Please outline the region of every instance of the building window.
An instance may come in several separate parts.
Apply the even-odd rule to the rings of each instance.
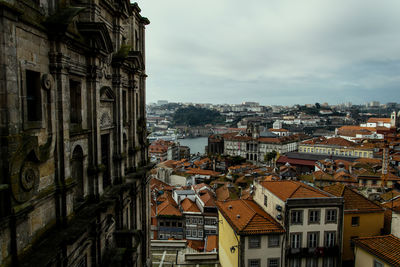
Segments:
[[[326,218],[325,223],[336,223],[337,217],[337,210],[335,209],[330,209],[326,210]]]
[[[328,232],[325,232],[325,247],[332,247],[336,245],[336,232],[332,231]]]
[[[268,267],[279,267],[279,258],[271,258],[269,259],[268,260]]]
[[[356,217],[352,217],[351,223],[353,227],[359,226],[360,221],[360,217],[358,216],[354,216]]]
[[[203,230],[198,230],[198,237],[202,238],[203,236]]]
[[[251,267],[258,267],[262,266],[260,264],[260,259],[249,259],[248,262],[248,266]]]
[[[41,96],[41,92],[40,73],[34,71],[26,70],[26,106],[27,108],[26,113],[28,121],[40,121],[42,118],[42,109]]]
[[[379,262],[378,260],[374,259],[374,263],[373,267],[383,267],[384,266],[383,263]]]
[[[164,222],[161,221],[160,224],[160,226],[164,226]]]
[[[178,222],[178,227],[182,227],[182,222]]]
[[[82,119],[81,114],[82,110],[81,99],[81,83],[77,81],[71,80],[69,81],[70,93],[70,122],[73,123],[81,123]]]
[[[278,235],[269,235],[268,238],[268,247],[279,247],[280,243],[280,236]]]
[[[292,210],[291,213],[291,224],[302,224],[303,218],[303,211],[301,210]]]
[[[186,236],[189,237],[191,236],[191,230],[186,230]]]
[[[307,243],[309,248],[314,248],[318,247],[319,233],[320,232],[309,232],[307,235],[307,240],[308,238]]]
[[[306,263],[306,267],[318,267],[318,258],[307,258]]]
[[[198,221],[198,223],[202,225],[203,223],[203,218],[199,218]]]
[[[176,227],[176,222],[172,222],[172,227]]]
[[[190,218],[186,218],[186,224],[190,224],[191,222]]]
[[[320,210],[309,210],[309,219],[308,223],[311,224],[319,224],[320,220]]]
[[[170,227],[170,222],[168,221],[164,224],[168,227]]]
[[[291,248],[300,248],[301,246],[301,241],[302,233],[294,233],[292,234],[291,235]]]
[[[264,196],[264,206],[267,207],[268,199],[268,198],[265,194]]]
[[[192,235],[193,237],[197,237],[197,230],[192,230]]]
[[[248,241],[248,245],[249,249],[256,248],[260,248],[261,244],[261,236],[249,236]]]

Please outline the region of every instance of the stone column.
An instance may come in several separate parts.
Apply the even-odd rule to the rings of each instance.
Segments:
[[[70,114],[69,87],[69,58],[66,54],[67,49],[68,49],[62,40],[53,40],[50,44],[50,71],[55,80],[55,108],[56,118],[55,122],[56,134],[55,164],[56,168],[55,176],[56,194],[56,200],[57,204],[56,211],[57,221],[61,226],[66,224],[68,214],[72,211],[72,204],[67,203],[67,197],[68,191],[66,187],[67,181],[65,181],[71,177],[70,168],[69,128]]]

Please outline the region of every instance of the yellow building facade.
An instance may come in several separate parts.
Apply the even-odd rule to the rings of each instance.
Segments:
[[[355,247],[355,262],[354,267],[366,267],[368,266],[379,267],[400,266],[400,259],[399,255],[400,247],[400,238],[399,238],[391,234],[389,235],[370,237],[358,238],[354,239]]]
[[[239,267],[239,248],[238,250],[240,240],[240,236],[236,234],[233,229],[224,217],[220,212],[218,212],[219,222],[219,233],[218,237],[219,247],[219,257],[220,263],[222,267],[228,267],[230,266],[235,267]],[[230,251],[233,246],[235,250]]]
[[[354,258],[354,247],[352,239],[358,237],[367,237],[376,236],[380,235],[382,230],[384,226],[384,214],[383,209],[382,211],[373,213],[347,213],[345,210],[344,219],[343,247],[343,261],[352,261]]]
[[[374,255],[363,249],[358,247],[355,247],[355,256],[356,254],[355,261],[355,267],[360,267],[375,266],[376,262],[380,263],[383,265],[380,267],[392,267],[393,265],[388,264],[385,262],[381,260]]]

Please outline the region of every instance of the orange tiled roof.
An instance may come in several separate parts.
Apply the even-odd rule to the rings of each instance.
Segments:
[[[304,141],[300,144],[322,145],[326,145],[341,146],[345,146],[349,147],[350,146],[352,147],[356,145],[354,142],[352,142],[340,137],[333,137],[328,139],[324,137],[319,137],[310,140]]]
[[[381,159],[373,158],[359,158],[355,160],[353,164],[354,166],[357,163],[362,163],[372,165],[380,165],[382,164],[382,160]]]
[[[269,129],[268,130],[268,131],[273,132],[289,132],[289,130],[283,128],[273,129],[275,128],[271,128]]]
[[[201,252],[204,250],[204,241],[202,240],[187,240],[187,246]]]
[[[383,212],[384,210],[378,205],[374,203],[345,185],[338,183],[337,184],[324,187],[324,191],[336,196],[344,198],[344,209],[346,213],[352,213],[375,212]]]
[[[225,185],[220,187],[214,192],[216,192],[217,200],[220,201],[224,201],[229,199],[230,197],[230,192],[227,186]]]
[[[150,181],[150,186],[151,190],[157,189],[158,190],[163,190],[172,191],[173,187],[166,183],[156,178],[152,178]]]
[[[394,266],[400,266],[400,239],[390,234],[391,235],[369,237],[359,238],[354,239],[355,244],[360,247],[372,254],[376,256],[380,259]]]
[[[185,198],[181,203],[182,210],[185,212],[200,212],[200,210],[197,206],[195,202],[191,201],[189,198]]]
[[[376,123],[380,122],[387,123],[391,123],[391,119],[389,118],[376,118],[372,117],[370,118],[369,118],[367,122],[370,123]]]
[[[277,222],[268,214],[260,207],[253,201],[249,200],[244,200],[240,199],[238,200],[234,200],[222,202],[217,202],[217,205],[221,213],[235,231],[235,233],[248,235],[257,234],[282,233],[285,232],[281,225]]]
[[[172,203],[169,201],[164,201],[164,202],[157,206],[157,215],[160,216],[176,216],[181,217],[182,215],[182,214],[176,206],[176,202]]]
[[[208,184],[204,183],[199,183],[201,184],[192,185],[192,189],[196,191],[200,190],[201,188],[205,187],[209,189],[210,189],[210,186]]]
[[[205,251],[207,252],[211,252],[218,248],[218,236],[216,235],[208,235],[206,238],[206,244]]]
[[[288,181],[264,181],[260,182],[261,185],[283,201],[286,201],[287,199],[300,198],[325,198],[332,197],[331,195],[323,191],[313,187],[307,185],[301,182],[295,181]]]
[[[157,198],[157,202],[162,202],[161,204],[157,205],[156,214],[158,216],[182,216],[182,214],[179,210],[177,205],[175,201],[172,197],[172,193],[168,191],[165,191],[162,195]]]
[[[187,172],[185,173],[191,174],[208,175],[213,176],[217,176],[221,174],[220,172],[216,172],[211,170],[205,170],[197,168],[187,168]]]
[[[204,190],[200,191],[200,198],[204,204],[205,207],[214,207],[216,206],[215,201],[215,199],[211,192],[212,191],[207,190]]]

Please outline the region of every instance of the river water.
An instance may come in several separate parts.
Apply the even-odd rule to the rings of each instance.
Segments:
[[[205,146],[207,146],[208,142],[208,138],[206,137],[199,137],[195,138],[191,138],[179,139],[177,141],[183,146],[187,146],[190,148],[190,152],[191,154],[195,154],[199,153],[201,154],[205,154]]]

